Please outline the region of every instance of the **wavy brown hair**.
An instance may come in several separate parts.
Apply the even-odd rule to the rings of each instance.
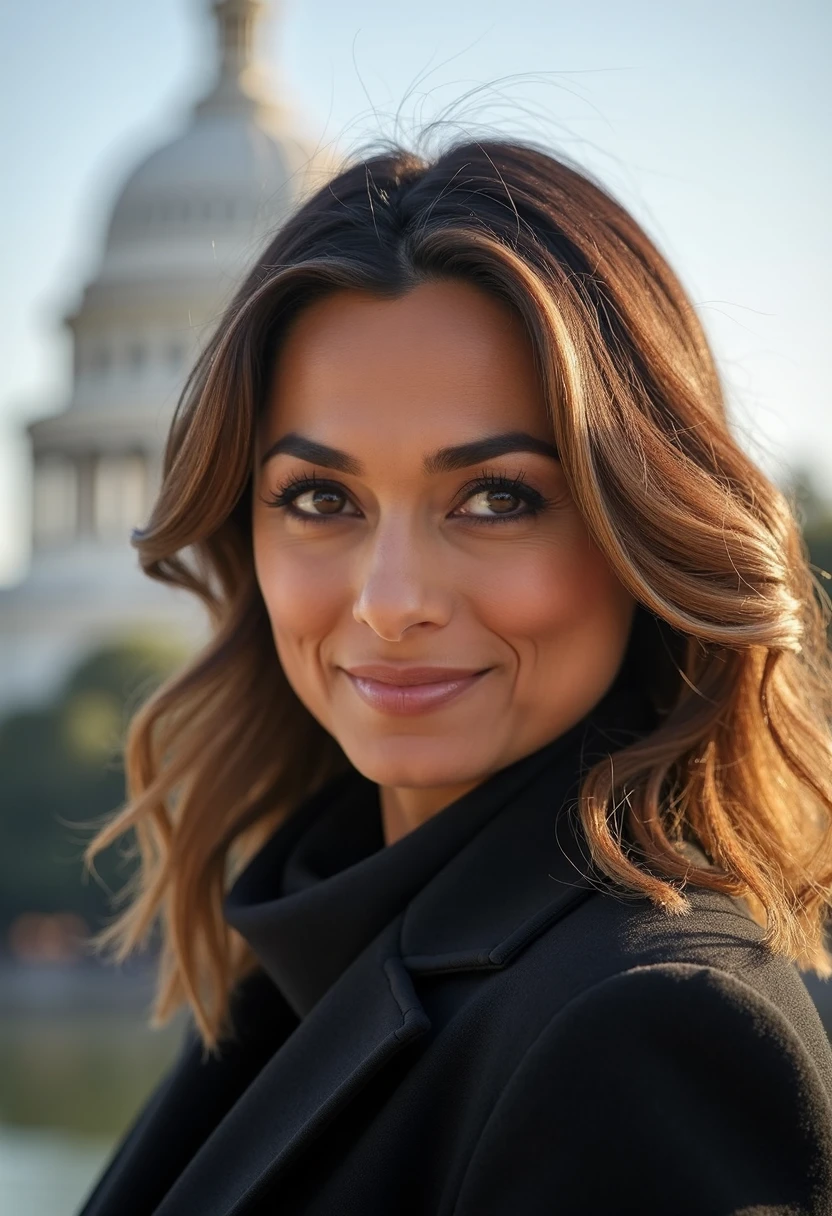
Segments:
[[[832,972],[824,937],[832,880],[829,604],[813,577],[799,528],[788,501],[739,446],[729,427],[717,370],[694,307],[662,255],[624,208],[582,171],[527,141],[456,142],[431,159],[394,145],[351,164],[299,206],[256,261],[190,375],[171,426],[160,492],[146,527],[133,535],[146,574],[201,598],[214,628],[206,647],[147,702],[131,723],[126,750],[129,801],[87,846],[86,863],[124,833],[134,832],[141,863],[120,896],[128,905],[94,940],[121,960],[160,929],[161,947],[154,1025],[187,1001],[208,1050],[231,1028],[228,996],[257,960],[223,919],[222,900],[231,880],[297,803],[349,765],[344,752],[298,699],[281,670],[254,571],[250,522],[254,432],[282,333],[298,310],[327,292],[358,289],[395,297],[428,278],[458,276],[499,297],[519,313],[531,338],[565,475],[588,527],[621,581],[637,600],[642,672],[650,681],[658,713],[656,729],[587,772],[578,806],[592,863],[620,890],[681,914],[689,907],[683,888],[692,883],[744,898],[771,949],[824,976]],[[697,842],[709,861],[694,865],[680,844]]]

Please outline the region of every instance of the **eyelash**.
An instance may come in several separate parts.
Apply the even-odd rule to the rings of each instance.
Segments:
[[[495,489],[507,491],[525,503],[528,509],[521,514],[486,516],[465,516],[475,522],[487,524],[509,522],[537,516],[540,512],[555,504],[555,500],[547,499],[535,489],[526,483],[523,472],[516,478],[484,472],[462,488],[466,499],[484,491]],[[285,510],[292,518],[315,523],[334,519],[355,517],[339,515],[315,515],[300,511],[293,507],[294,500],[308,490],[329,489],[346,494],[342,487],[335,483],[320,480],[312,474],[290,478],[270,496],[264,500],[267,506]]]

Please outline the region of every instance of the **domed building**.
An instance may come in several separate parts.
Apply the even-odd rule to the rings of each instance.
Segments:
[[[211,90],[194,106],[185,130],[140,163],[122,187],[112,212],[99,267],[65,320],[73,339],[73,377],[67,407],[30,425],[33,459],[32,561],[25,581],[0,593],[0,707],[49,696],[72,664],[90,649],[138,631],[193,637],[205,628],[199,606],[142,575],[128,534],[146,515],[159,475],[165,434],[187,372],[250,261],[300,196],[328,176],[330,162],[295,132],[285,107],[272,96],[254,53],[262,0],[215,0],[210,9],[216,25],[217,71]]]

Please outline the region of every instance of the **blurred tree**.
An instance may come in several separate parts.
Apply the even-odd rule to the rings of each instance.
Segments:
[[[82,854],[94,831],[80,826],[118,809],[126,794],[121,753],[127,722],[137,707],[187,656],[183,649],[172,644],[138,638],[104,648],[87,657],[71,674],[53,704],[12,714],[0,723],[0,814],[4,843],[0,856],[0,941],[7,943],[9,926],[22,913],[78,913],[95,930],[112,914],[108,893],[123,887],[135,862],[124,856],[124,846],[114,845],[95,861],[100,882],[84,873]]]
[[[787,493],[800,520],[816,578],[827,594],[832,595],[832,501],[822,493],[810,474],[805,468],[798,468],[794,474]]]

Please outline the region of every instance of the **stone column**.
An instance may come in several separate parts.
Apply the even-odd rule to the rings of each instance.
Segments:
[[[96,534],[95,503],[95,477],[97,458],[96,453],[81,453],[78,458],[77,464],[78,472],[78,536],[83,539],[94,538]]]

